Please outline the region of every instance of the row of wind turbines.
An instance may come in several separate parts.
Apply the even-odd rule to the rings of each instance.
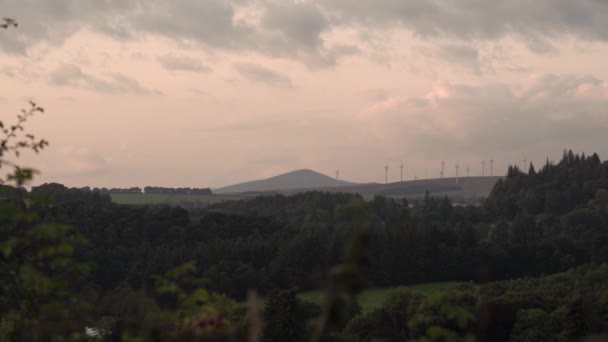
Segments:
[[[455,171],[455,182],[458,183],[459,179],[459,171],[461,166],[459,162],[454,165]],[[445,161],[441,161],[441,166],[439,174],[439,178],[444,178],[445,174]],[[389,167],[388,162],[384,168],[385,170],[385,184],[388,184],[388,175]],[[494,159],[490,159],[490,176],[493,176]],[[403,170],[404,166],[403,161],[400,166],[400,181],[403,182]],[[485,176],[485,172],[486,160],[482,160],[482,176]],[[467,164],[466,173],[466,177],[470,177],[470,168]],[[418,179],[416,175],[414,175],[414,179]],[[426,176],[426,169],[425,171],[425,178]]]
[[[459,181],[459,171],[461,166],[459,162],[454,165],[455,171],[455,182],[458,183]],[[481,176],[484,177],[486,176],[486,160],[481,160]],[[441,166],[439,174],[439,178],[444,178],[445,174],[445,161],[441,161]],[[489,171],[489,176],[494,176],[494,160],[492,157],[489,161],[490,166]],[[388,184],[389,168],[389,164],[388,161],[384,167],[385,175],[385,184]],[[400,182],[404,182],[404,164],[405,163],[401,162],[400,169]],[[337,169],[335,178],[337,187],[339,183],[339,179],[340,171],[341,170]],[[466,171],[466,177],[470,177],[470,168],[467,164]],[[525,170],[527,163],[527,156],[523,160],[523,170]],[[418,179],[415,173],[414,175],[414,180]],[[425,168],[425,178],[427,177]]]

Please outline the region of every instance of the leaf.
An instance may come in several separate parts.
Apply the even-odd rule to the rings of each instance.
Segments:
[[[9,258],[11,255],[18,242],[17,238],[11,237],[0,245],[0,249],[2,253],[5,258]]]

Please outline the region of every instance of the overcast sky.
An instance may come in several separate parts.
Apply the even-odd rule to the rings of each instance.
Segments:
[[[0,114],[3,121],[11,119],[32,98],[48,111],[28,125],[32,132],[51,141],[51,146],[38,157],[27,156],[25,161],[43,171],[37,182],[58,181],[71,186],[170,186],[217,187],[307,167],[332,176],[339,167],[342,179],[363,182],[384,180],[384,163],[389,162],[389,177],[397,181],[400,162],[404,161],[406,177],[438,177],[441,159],[446,161],[446,175],[453,175],[456,162],[462,165],[460,173],[481,174],[481,161],[494,158],[496,173],[504,173],[508,164],[526,159],[539,164],[548,158],[558,160],[564,147],[608,157],[608,0],[483,1],[479,0],[231,0],[0,0],[0,17],[17,18],[20,27],[0,32]]]

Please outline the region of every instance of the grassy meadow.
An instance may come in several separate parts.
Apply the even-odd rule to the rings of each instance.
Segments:
[[[236,200],[244,198],[240,196],[228,195],[188,195],[154,194],[111,193],[111,197],[113,202],[120,204],[140,205],[151,204],[157,204],[178,203],[186,201],[212,204],[225,201]]]
[[[422,294],[430,294],[449,289],[459,284],[458,282],[444,282],[442,283],[430,283],[399,287],[379,288],[367,289],[361,292],[358,297],[358,301],[362,308],[362,312],[367,312],[372,310],[381,306],[391,292],[400,289],[406,288]],[[299,294],[300,300],[321,305],[324,299],[324,291],[312,291]]]

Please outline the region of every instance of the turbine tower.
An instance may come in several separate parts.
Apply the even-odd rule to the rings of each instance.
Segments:
[[[456,174],[456,178],[455,180],[457,184],[458,182],[458,178],[459,172],[458,174],[459,168],[459,163],[457,162],[455,166]]]
[[[493,176],[493,165],[494,161],[492,156],[492,159],[490,161],[490,176]]]
[[[468,165],[467,166],[466,170],[467,174],[467,178],[468,178],[470,173],[470,169]]]
[[[485,176],[485,160],[482,160],[482,176]]]
[[[522,172],[525,172],[526,168],[527,160],[527,156],[525,156],[523,161],[523,165]]]
[[[442,161],[441,164],[440,178],[443,178],[444,176],[444,169],[445,161]]]
[[[339,169],[337,169],[336,172],[336,187],[340,186],[339,185]]]
[[[385,167],[385,184],[388,184],[388,162]]]
[[[403,182],[403,167],[404,169],[403,161],[400,166],[401,171],[400,176],[400,181]]]

